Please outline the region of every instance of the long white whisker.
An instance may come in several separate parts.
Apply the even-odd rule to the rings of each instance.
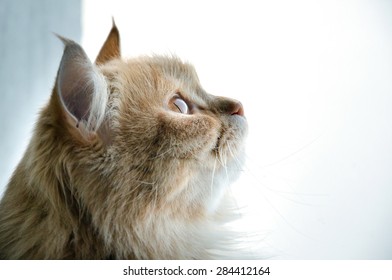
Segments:
[[[210,191],[212,197],[213,194],[213,186],[215,177],[215,173],[216,169],[217,158],[215,156],[214,164],[212,172],[211,178]]]
[[[239,160],[237,156],[233,153],[231,146],[231,145],[226,146],[228,147],[228,150],[231,156],[236,164],[236,167],[239,169],[237,170],[243,171],[242,165],[243,165]]]
[[[219,165],[223,166],[222,158],[221,157],[221,152],[219,148],[217,151],[216,160],[221,164]]]
[[[274,193],[291,195],[300,196],[321,197],[326,196],[326,194],[318,193],[320,194],[314,193],[304,193],[293,191],[285,191],[274,189],[259,181],[258,176],[256,176],[252,170],[245,164],[244,166],[245,170],[246,173],[251,175],[254,180],[256,181],[257,185],[261,186],[267,190],[268,190]]]

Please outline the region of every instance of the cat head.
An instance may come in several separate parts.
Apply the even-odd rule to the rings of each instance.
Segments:
[[[54,93],[60,113],[58,120],[64,143],[71,154],[67,159],[70,180],[82,202],[92,209],[98,207],[103,211],[103,205],[109,205],[108,199],[123,210],[116,212],[129,213],[129,208],[140,206],[138,213],[153,213],[166,207],[170,208],[172,213],[194,210],[195,215],[214,209],[215,202],[222,192],[221,183],[231,181],[238,175],[243,155],[243,143],[248,128],[243,107],[239,101],[209,94],[203,89],[192,65],[183,62],[176,57],[158,56],[144,56],[126,60],[121,57],[119,33],[114,24],[94,64],[90,61],[81,46],[70,40],[62,38],[65,48],[58,72]],[[102,200],[97,199],[98,194],[102,194]]]

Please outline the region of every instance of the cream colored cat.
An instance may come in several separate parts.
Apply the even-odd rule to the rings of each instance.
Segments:
[[[0,205],[0,258],[5,259],[200,259],[233,257],[230,244],[234,243],[232,235],[224,230],[224,223],[233,217],[233,210],[227,195],[228,185],[239,175],[243,154],[243,141],[247,128],[242,105],[237,101],[207,94],[200,85],[194,68],[174,57],[156,56],[125,60],[120,57],[118,28],[114,25],[94,64],[90,62],[82,48],[73,41],[62,38],[65,48],[50,101],[40,114],[33,137],[23,158],[12,176]]]

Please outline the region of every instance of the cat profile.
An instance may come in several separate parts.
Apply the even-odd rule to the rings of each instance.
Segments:
[[[0,205],[0,259],[204,259],[232,257],[229,246],[234,242],[231,235],[223,226],[235,215],[227,187],[239,176],[244,156],[244,141],[247,131],[247,123],[241,103],[232,99],[210,95],[201,86],[194,68],[176,57],[160,56],[145,56],[129,59],[121,58],[119,31],[113,21],[113,26],[94,63],[90,61],[81,46],[71,40],[60,37],[65,47],[50,100],[40,113],[33,136],[23,157],[10,179]]]

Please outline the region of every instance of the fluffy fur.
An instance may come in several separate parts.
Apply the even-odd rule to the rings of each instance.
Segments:
[[[202,259],[232,257],[229,246],[232,236],[224,230],[224,224],[233,217],[232,206],[227,195],[227,187],[239,174],[242,162],[243,142],[247,128],[241,104],[237,101],[208,94],[201,87],[194,68],[174,57],[152,56],[125,60],[120,57],[118,29],[114,25],[95,63],[91,63],[80,46],[71,40],[61,38],[66,46],[49,103],[42,111],[26,153],[13,174],[0,205],[0,258],[7,259]],[[179,98],[188,105],[189,113],[182,113],[175,103]]]

